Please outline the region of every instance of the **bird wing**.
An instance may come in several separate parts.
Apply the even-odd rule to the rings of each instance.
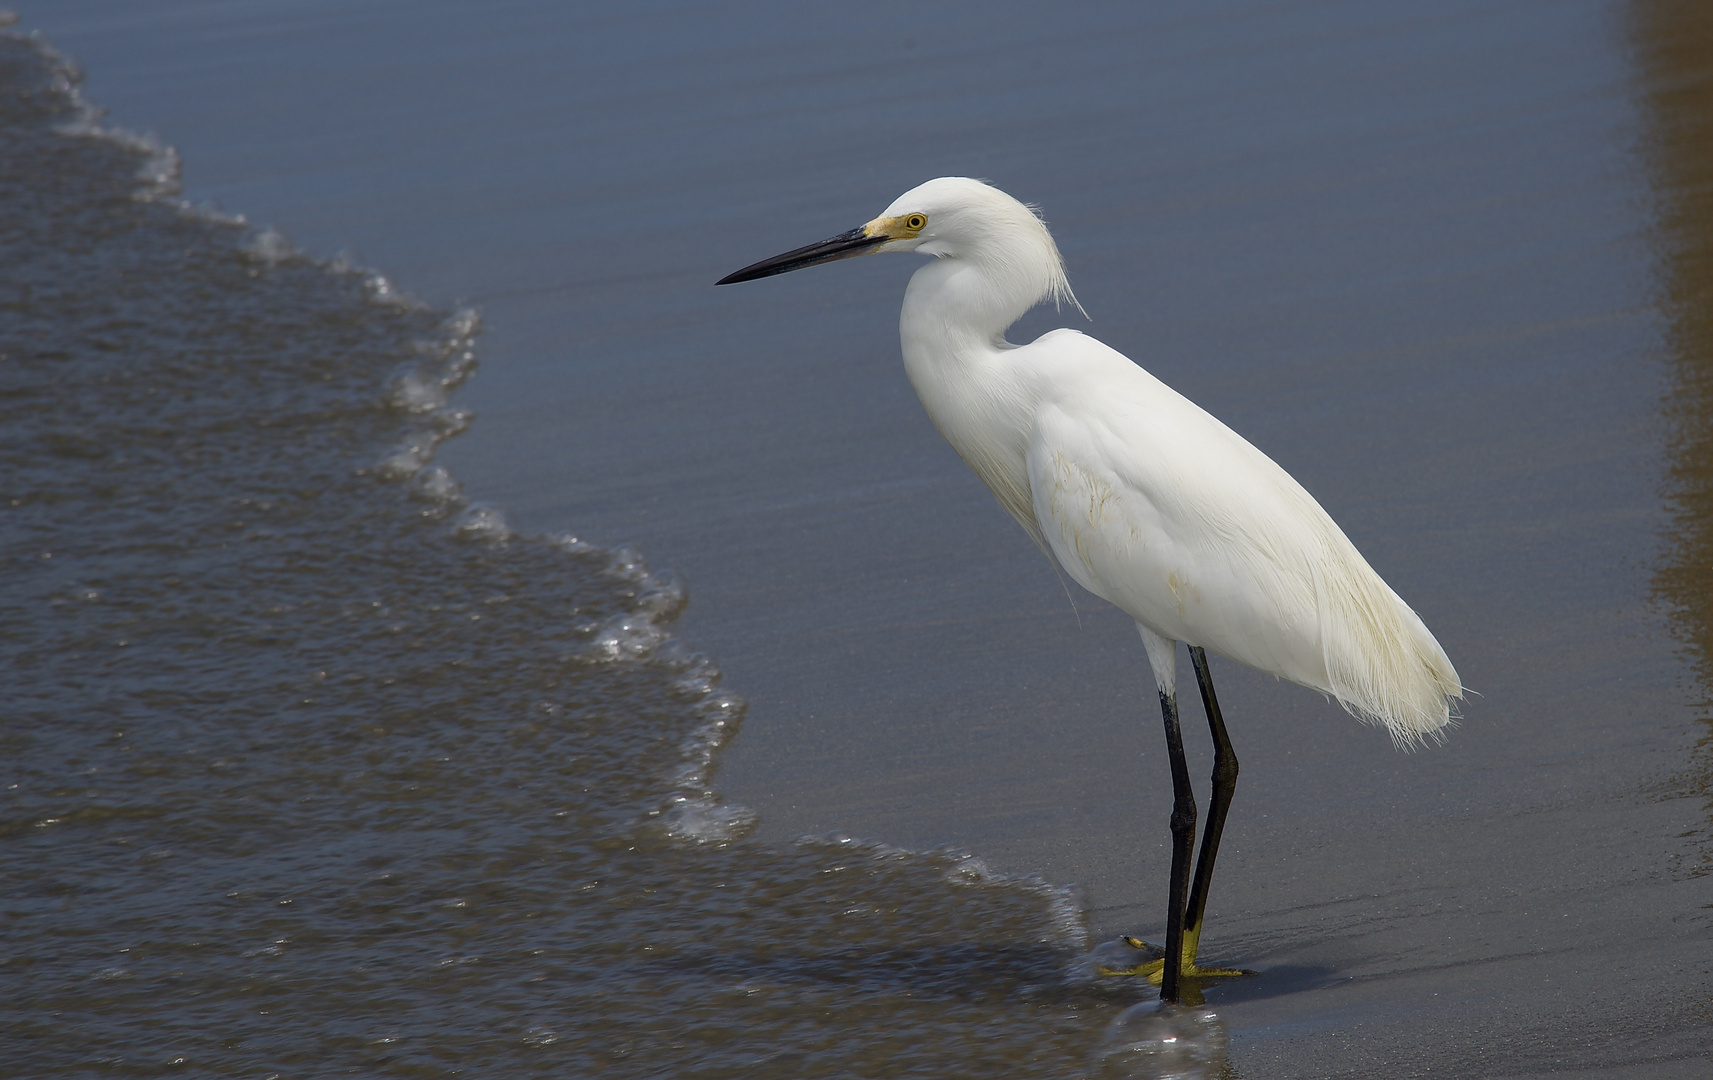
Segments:
[[[1025,459],[1036,518],[1049,548],[1071,577],[1164,637],[1201,645],[1257,669],[1332,695],[1362,719],[1384,722],[1399,742],[1410,743],[1448,723],[1447,697],[1461,690],[1448,659],[1416,616],[1376,574],[1316,501],[1277,464],[1212,416],[1115,351],[1081,335],[1050,335],[1031,365],[1042,384]]]

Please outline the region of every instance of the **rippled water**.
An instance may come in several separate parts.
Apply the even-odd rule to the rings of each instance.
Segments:
[[[11,1076],[273,1075],[936,1076],[1200,1075],[1224,1069],[1217,1021],[1132,1012],[1105,1034],[1121,1010],[1154,994],[1143,985],[1082,976],[1084,921],[1075,896],[1041,882],[1003,879],[960,852],[913,853],[834,837],[769,847],[744,839],[753,817],[710,789],[713,761],[743,713],[713,664],[669,636],[685,591],[635,552],[511,533],[500,510],[469,502],[432,457],[435,444],[470,423],[447,395],[474,368],[475,313],[432,311],[369,270],[299,255],[282,235],[176,199],[176,158],[160,144],[106,128],[77,95],[72,68],[38,41],[0,38],[0,538],[5,562],[0,637],[8,679],[0,710],[0,1074]]]

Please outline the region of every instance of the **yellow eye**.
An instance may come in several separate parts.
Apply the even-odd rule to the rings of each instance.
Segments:
[[[920,231],[927,225],[927,220],[925,216],[921,214],[910,214],[904,218],[904,225],[910,232],[915,233]]]

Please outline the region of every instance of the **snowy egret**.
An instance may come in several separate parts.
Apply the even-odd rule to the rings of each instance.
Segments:
[[[748,266],[719,281],[728,285],[877,251],[913,251],[935,257],[911,276],[899,326],[906,374],[938,429],[1036,543],[1080,585],[1134,618],[1152,668],[1164,721],[1174,792],[1167,940],[1159,959],[1129,969],[1159,977],[1163,999],[1178,1001],[1185,980],[1243,973],[1196,966],[1208,890],[1239,767],[1220,713],[1204,649],[1331,696],[1359,719],[1385,727],[1403,749],[1443,735],[1463,690],[1451,662],[1421,620],[1374,571],[1321,506],[1282,468],[1230,429],[1118,352],[1076,330],[1057,329],[1024,346],[1008,343],[1003,334],[1027,310],[1046,299],[1076,303],[1050,231],[1029,207],[979,180],[951,177],[931,180],[899,197],[885,212],[859,228]],[[1176,698],[1176,648],[1187,643],[1215,747],[1209,814],[1191,882],[1197,812],[1185,761]]]

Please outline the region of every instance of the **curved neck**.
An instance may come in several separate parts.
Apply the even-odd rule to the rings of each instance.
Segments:
[[[1003,339],[1004,330],[1035,302],[1037,295],[1005,297],[977,266],[955,257],[939,258],[915,272],[908,287],[899,323],[905,372],[931,420],[958,453],[1038,543],[1043,543],[1031,511],[1025,459],[1034,398],[1016,362],[1020,353]]]
[[[956,257],[935,258],[912,275],[905,294],[900,317],[901,343],[907,367],[955,365],[960,358],[1005,347],[1004,331],[1034,304],[1040,293],[1023,296],[1020,289],[1003,289],[978,264]]]
[[[955,257],[941,257],[918,269],[908,285],[900,317],[900,336],[906,374],[933,421],[962,453],[968,441],[985,439],[982,418],[999,422],[994,430],[1008,430],[1017,418],[1010,415],[1021,405],[1019,380],[1010,358],[1015,347],[1005,340],[1003,332],[1037,300],[1039,293],[1014,287],[1008,296],[1002,280],[996,283],[981,264]]]

